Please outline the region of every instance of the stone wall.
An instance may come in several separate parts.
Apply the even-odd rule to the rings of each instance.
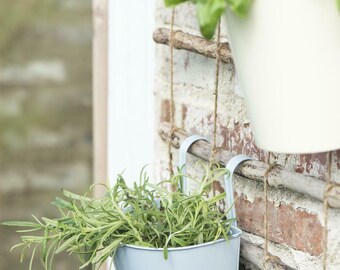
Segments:
[[[322,247],[324,223],[323,203],[306,196],[284,189],[269,188],[269,236],[270,242],[269,251],[292,269],[311,270],[317,270],[322,269]],[[174,61],[175,67],[174,78],[176,113],[176,125],[191,134],[200,134],[211,137],[213,129],[213,122],[215,61],[199,55],[185,51],[175,51]],[[224,149],[236,154],[246,154],[265,162],[269,154],[256,147],[242,94],[232,65],[221,64],[218,124],[218,144]],[[242,238],[242,262],[252,269],[262,269],[264,200],[263,184],[237,176],[234,184],[237,197],[236,205],[239,225],[244,231]],[[156,75],[157,119],[156,128],[160,122],[169,120],[169,47],[157,44],[157,71]],[[275,152],[275,157],[280,165],[290,170],[325,180],[326,168],[326,153],[321,153],[310,155],[285,155]],[[339,223],[340,211],[332,209],[330,213],[329,224],[329,269],[339,269],[340,231]],[[194,7],[188,3],[176,9],[175,28],[193,34],[199,35],[198,26],[196,22]],[[158,160],[156,166],[156,173],[159,178],[163,178],[167,163],[167,145],[158,137],[156,145]],[[169,27],[171,10],[164,8],[163,1],[159,0],[156,13],[157,27]],[[334,154],[333,167],[334,180],[340,180],[340,150]],[[222,25],[223,41],[227,40],[225,29]],[[175,150],[175,161],[178,154]]]
[[[17,219],[29,219],[31,214],[49,216],[54,215],[55,211],[49,203],[56,196],[61,196],[61,187],[83,193],[92,181],[92,67],[91,63],[92,19],[90,0],[73,0],[63,1],[51,0],[19,1],[3,0],[0,6],[1,23],[0,38],[0,220]],[[0,227],[0,270],[28,269],[28,262],[19,263],[19,251],[9,252],[10,247],[19,240],[14,230]],[[65,256],[56,260],[56,269],[76,269],[78,265],[76,258]],[[35,270],[42,269],[37,263]]]

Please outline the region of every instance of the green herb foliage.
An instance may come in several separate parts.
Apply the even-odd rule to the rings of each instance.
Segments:
[[[107,195],[94,200],[86,195],[82,196],[63,190],[64,199],[58,197],[51,203],[60,210],[60,217],[56,219],[43,218],[39,219],[35,217],[33,222],[21,221],[12,221],[1,223],[5,225],[25,228],[17,232],[24,234],[21,238],[22,242],[12,248],[22,248],[21,262],[28,249],[32,249],[29,269],[31,269],[34,258],[39,253],[43,265],[46,270],[52,269],[54,255],[63,252],[73,253],[78,255],[82,263],[81,269],[89,265],[99,268],[109,256],[114,256],[120,245],[129,244],[147,247],[163,248],[165,260],[168,258],[168,247],[182,247],[214,241],[220,238],[228,239],[231,220],[226,220],[227,211],[223,212],[219,211],[217,203],[225,198],[225,192],[211,197],[207,196],[211,188],[212,183],[228,172],[224,169],[217,167],[205,166],[205,173],[201,180],[193,179],[198,185],[197,190],[188,196],[178,190],[170,192],[164,186],[169,185],[176,188],[181,183],[183,176],[180,172],[168,180],[157,185],[151,184],[143,169],[140,176],[139,184],[135,183],[132,189],[127,186],[122,175],[119,175],[115,185],[107,188]],[[26,233],[40,231],[39,236],[33,236]]]
[[[217,25],[219,21],[227,6],[236,14],[241,17],[245,17],[249,11],[251,7],[253,0],[164,0],[165,5],[168,7],[172,7],[180,4],[186,2],[192,2],[196,5],[198,18],[202,35],[208,39],[211,39],[213,36]],[[340,0],[336,0],[337,5],[340,12]]]
[[[184,2],[192,2],[196,5],[198,18],[202,35],[210,40],[213,37],[216,27],[219,21],[227,6],[228,6],[237,14],[242,17],[245,17],[249,10],[253,0],[164,0],[166,6],[171,7],[175,6]]]

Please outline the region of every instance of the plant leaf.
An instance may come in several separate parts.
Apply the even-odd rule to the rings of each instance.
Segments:
[[[208,0],[204,1],[200,0],[202,1],[197,1],[196,6],[197,4],[197,12],[200,25],[200,28],[202,35],[208,39],[211,39],[214,35],[216,27],[220,19],[226,8],[226,1],[224,0]]]
[[[57,254],[63,251],[67,248],[71,246],[71,244],[72,244],[76,241],[77,237],[77,235],[75,235],[73,236],[67,240],[60,246],[59,246],[55,252],[55,254]]]
[[[37,223],[24,221],[5,221],[7,222],[2,222],[1,225],[15,227],[27,227],[38,228],[42,228],[45,227]]]
[[[232,11],[236,13],[237,15],[241,17],[245,17],[249,11],[252,4],[252,0],[227,0],[228,3]]]
[[[69,202],[65,200],[58,197],[56,197],[54,201],[50,203],[53,205],[57,207],[58,208],[70,210],[72,211],[73,209],[72,204]]]
[[[214,204],[218,202],[219,201],[223,200],[224,199],[226,195],[224,191],[223,193],[221,193],[215,196],[208,200],[208,204],[211,205],[209,204]]]
[[[168,248],[169,247],[165,246],[163,248],[163,255],[165,260],[168,260]]]
[[[39,245],[36,245],[33,250],[32,253],[29,265],[29,270],[32,270],[33,263],[35,255],[36,250],[38,246]]]
[[[46,225],[44,233],[44,237],[45,239],[43,240],[42,247],[42,258],[44,263],[46,262],[47,256],[47,247],[48,239],[49,231],[47,226]]]
[[[63,190],[63,195],[68,198],[75,200],[84,200],[88,202],[92,201],[93,200],[87,197],[76,194],[71,192],[64,189]]]
[[[170,7],[172,7],[185,2],[190,1],[188,0],[164,0],[165,6]]]

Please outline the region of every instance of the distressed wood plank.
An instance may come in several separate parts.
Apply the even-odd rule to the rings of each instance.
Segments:
[[[263,248],[264,238],[262,242],[263,243],[257,243],[249,240],[247,236],[248,234],[247,232],[243,232],[243,235],[241,239],[241,257],[252,264],[260,269],[264,269],[263,261],[264,253],[264,246]],[[280,258],[269,253],[270,260],[268,260],[267,265],[267,269],[278,270],[296,270],[296,269],[282,262],[281,258]]]
[[[320,201],[323,201],[324,195],[324,191],[326,187],[326,182],[317,178],[305,175],[288,170],[282,167],[275,167],[269,175],[268,180],[270,186],[278,188],[283,187],[309,196]],[[236,172],[239,175],[252,180],[263,182],[265,173],[268,168],[268,164],[254,160],[243,162]],[[204,160],[210,160],[211,144],[203,141],[200,141],[193,144],[189,151],[191,154]],[[335,208],[340,208],[340,187],[335,187],[329,195],[329,206]],[[225,150],[221,149],[216,153],[216,160],[223,165],[224,165],[235,155]],[[172,143],[175,148],[178,148],[188,135],[183,131],[177,130],[172,139]],[[161,123],[159,129],[159,134],[163,140],[168,140],[170,132],[170,127],[169,123]]]
[[[108,85],[108,0],[93,0],[93,26],[94,30],[93,41],[93,116],[93,146],[94,158],[93,162],[94,176],[94,183],[102,183],[106,184],[107,176],[107,107]],[[98,184],[94,190],[94,194],[96,197],[102,195],[106,190]]]

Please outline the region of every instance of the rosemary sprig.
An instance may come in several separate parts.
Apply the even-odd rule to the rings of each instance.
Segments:
[[[202,179],[192,179],[199,184],[198,190],[189,195],[184,194],[179,190],[170,193],[164,186],[168,184],[177,187],[183,176],[180,171],[169,180],[156,185],[150,183],[146,174],[142,171],[138,184],[134,184],[133,188],[128,187],[122,175],[118,176],[116,183],[111,187],[107,186],[107,192],[105,196],[94,200],[86,195],[81,196],[67,191],[63,192],[64,198],[57,198],[51,203],[60,210],[60,217],[53,219],[43,217],[40,219],[34,218],[33,222],[23,221],[13,221],[3,222],[2,225],[26,228],[17,232],[24,234],[21,238],[22,242],[12,248],[22,248],[21,262],[28,249],[32,250],[29,268],[31,270],[34,258],[39,254],[44,269],[48,270],[52,269],[54,255],[63,252],[77,255],[82,263],[80,269],[90,265],[99,268],[109,256],[114,256],[118,248],[122,245],[129,244],[148,247],[163,248],[165,260],[168,255],[168,248],[188,246],[214,241],[220,238],[226,238],[229,232],[231,221],[226,219],[226,212],[220,212],[216,203],[224,198],[224,193],[208,198],[207,194],[213,182],[219,177],[228,172],[224,168],[209,165],[205,167],[205,173]],[[26,235],[34,231],[41,231],[40,236]]]

